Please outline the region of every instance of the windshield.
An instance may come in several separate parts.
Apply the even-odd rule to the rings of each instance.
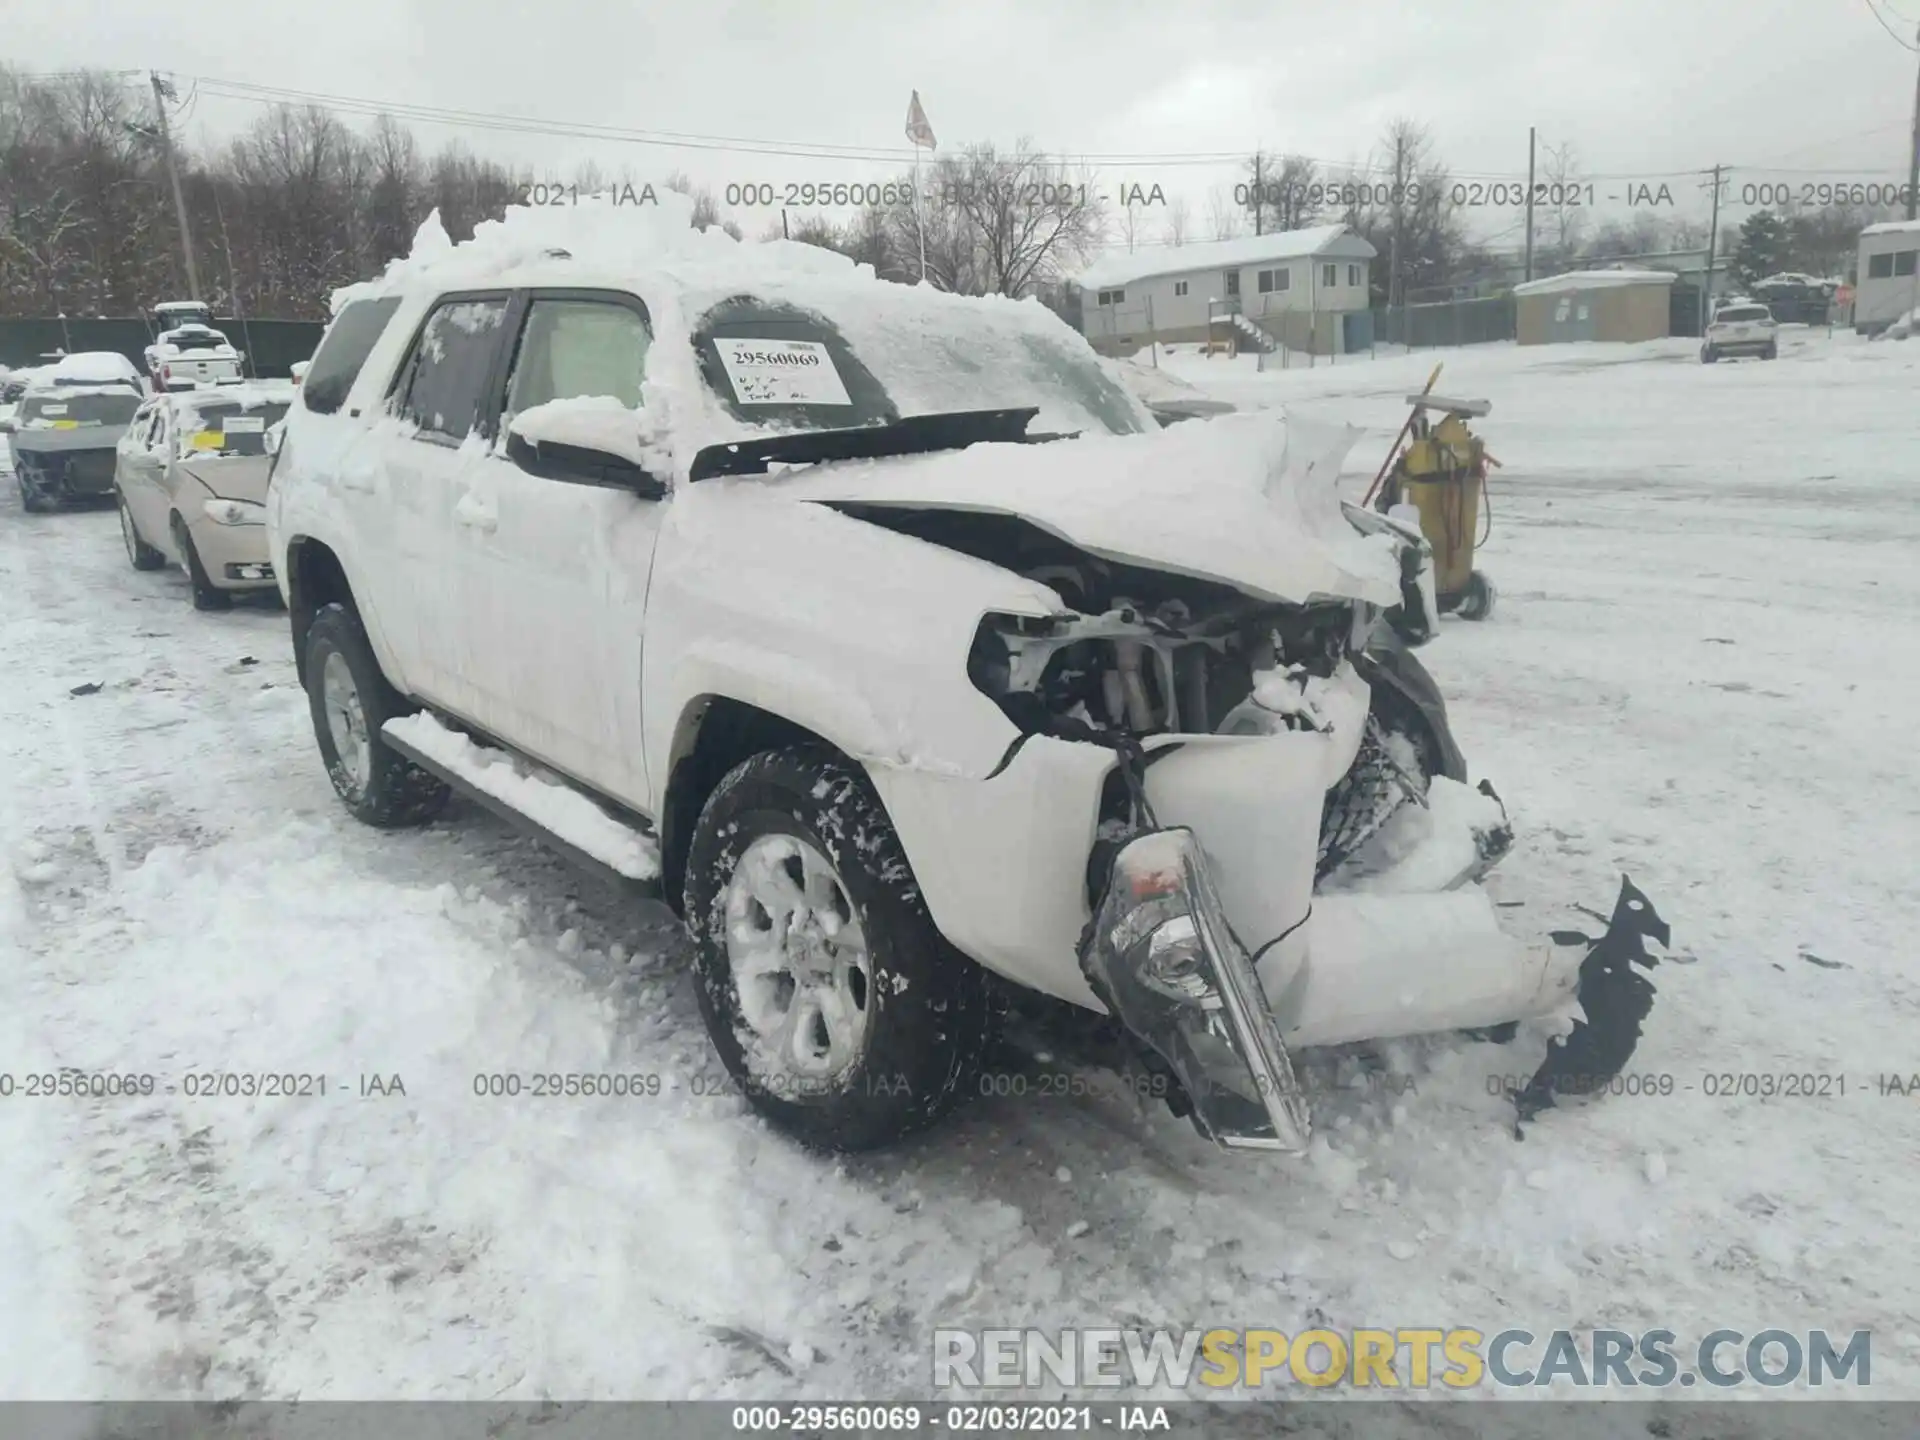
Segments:
[[[1028,435],[1071,433],[1133,434],[1154,428],[1131,397],[1107,373],[1085,343],[1040,306],[982,301],[977,308],[941,295],[930,300],[900,286],[898,295],[862,293],[854,304],[836,305],[830,296],[818,308],[739,294],[707,309],[693,330],[703,378],[730,416],[748,426],[798,432],[894,425],[916,417],[987,411],[1036,409]]]
[[[265,432],[284,418],[289,408],[289,402],[245,405],[231,401],[199,404],[183,410],[180,419],[181,448],[183,453],[216,453],[224,455],[265,455]]]
[[[144,399],[130,390],[124,393],[81,392],[77,393],[45,392],[28,396],[22,403],[20,418],[24,425],[36,428],[70,428],[105,425],[113,426],[126,425]]]

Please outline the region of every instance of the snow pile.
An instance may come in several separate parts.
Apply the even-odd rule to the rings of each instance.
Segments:
[[[546,259],[565,258],[581,269],[617,273],[718,264],[743,278],[766,273],[850,273],[856,268],[853,260],[823,248],[789,241],[739,242],[715,226],[703,231],[692,228],[693,202],[673,191],[657,190],[657,203],[622,204],[594,203],[556,207],[509,206],[501,219],[479,222],[471,239],[456,244],[446,231],[436,208],[419,226],[409,255],[392,260],[380,278],[335,290],[330,304],[334,315],[354,300],[427,286],[450,289],[489,282],[514,269]]]
[[[51,379],[56,383],[82,385],[110,385],[123,382],[139,385],[141,378],[138,368],[118,352],[103,351],[99,352],[80,352],[66,356],[51,367]]]
[[[638,881],[652,880],[660,874],[658,847],[650,837],[618,821],[564,782],[519,764],[505,752],[477,745],[467,736],[446,728],[425,712],[386,721],[383,731],[406,743],[469,784],[536,821],[547,830],[626,877]]]
[[[1920,307],[1898,317],[1886,327],[1883,333],[1886,338],[1904,340],[1910,338],[1916,326],[1920,326]]]
[[[630,407],[614,396],[582,396],[551,400],[517,413],[510,422],[510,431],[531,442],[582,445],[590,449],[617,455],[652,471],[661,458],[647,443],[651,434],[642,411]]]

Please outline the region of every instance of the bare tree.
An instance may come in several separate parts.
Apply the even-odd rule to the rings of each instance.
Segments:
[[[722,231],[736,240],[744,238],[741,228],[733,221],[720,222],[718,204],[711,190],[705,187],[696,187],[684,172],[675,171],[664,182],[665,188],[687,196],[693,200],[692,228],[704,231],[718,224]]]
[[[1225,186],[1214,186],[1209,193],[1208,221],[1212,240],[1219,241],[1235,238],[1242,233],[1245,212],[1233,199]]]
[[[1006,153],[989,144],[971,146],[938,163],[918,205],[906,199],[890,209],[890,222],[896,254],[913,258],[916,275],[921,238],[925,240],[928,278],[940,287],[962,293],[1025,296],[1060,276],[1098,247],[1106,229],[1105,203],[1083,175],[1045,157],[1024,139]]]
[[[1318,164],[1306,156],[1282,155],[1262,151],[1248,157],[1242,164],[1244,192],[1248,198],[1247,210],[1256,234],[1304,228],[1327,207]]]
[[[1145,207],[1136,201],[1131,201],[1120,209],[1118,219],[1120,235],[1129,253],[1134,251],[1144,232]]]
[[[1538,167],[1536,183],[1545,186],[1535,197],[1536,268],[1559,268],[1569,262],[1579,248],[1585,228],[1588,208],[1580,203],[1584,184],[1581,167],[1569,141],[1557,147],[1545,147],[1545,165]]]
[[[1452,199],[1451,173],[1438,155],[1427,128],[1404,117],[1390,124],[1371,161],[1357,173],[1369,179],[1355,189],[1340,221],[1372,243],[1381,258],[1372,268],[1373,303],[1399,306],[1414,291],[1430,292],[1452,284],[1471,258],[1458,207]]]
[[[1173,247],[1185,244],[1191,229],[1191,213],[1189,201],[1183,193],[1170,198],[1166,208],[1165,233],[1165,242]]]

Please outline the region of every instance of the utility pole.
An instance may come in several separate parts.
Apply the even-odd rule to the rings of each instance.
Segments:
[[[1262,235],[1262,214],[1264,199],[1262,184],[1262,163],[1263,157],[1261,151],[1257,148],[1255,153],[1253,171],[1254,175],[1253,200],[1255,234]]]
[[[1702,293],[1701,334],[1705,334],[1708,320],[1711,314],[1711,294],[1716,265],[1718,236],[1717,221],[1721,184],[1721,173],[1726,167],[1717,163],[1712,170],[1712,197],[1706,272]]]
[[[159,136],[170,181],[180,235],[190,299],[200,301],[202,297],[193,251],[189,222],[171,138],[165,102],[172,88],[156,72],[150,72]]]
[[[1393,209],[1393,223],[1390,247],[1389,312],[1401,299],[1401,263],[1404,204],[1404,187],[1402,178],[1404,135],[1396,131],[1393,177],[1390,198]]]
[[[1909,170],[1905,201],[1906,220],[1912,221],[1917,218],[1917,209],[1920,205],[1920,67],[1917,67],[1915,100]],[[1916,28],[1916,48],[1920,48],[1920,27]]]
[[[1536,128],[1529,126],[1529,153],[1526,201],[1524,280],[1531,281],[1533,277],[1535,165],[1536,147]]]

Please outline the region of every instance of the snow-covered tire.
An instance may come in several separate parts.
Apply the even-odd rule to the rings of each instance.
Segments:
[[[23,473],[16,477],[23,510],[28,513],[45,513],[55,508],[52,499],[43,495],[36,486],[29,481]]]
[[[1463,619],[1471,621],[1485,620],[1492,612],[1497,598],[1497,591],[1492,581],[1481,572],[1471,571],[1465,592],[1456,613]]]
[[[124,545],[132,568],[138,571],[152,571],[165,567],[166,558],[163,552],[148,544],[140,536],[123,493],[116,486],[115,495]]]
[[[232,607],[232,596],[227,592],[214,585],[204,568],[185,522],[176,511],[169,519],[174,541],[190,580],[193,607],[198,611],[223,611]]]
[[[939,936],[894,829],[864,776],[846,760],[819,748],[766,751],[737,766],[719,783],[696,822],[685,874],[684,910],[694,943],[697,1002],[732,1087],[774,1125],[809,1147],[858,1152],[886,1145],[937,1122],[974,1090],[991,1023],[986,976]]]
[[[357,617],[346,607],[335,602],[319,609],[305,637],[304,672],[317,744],[335,791],[357,820],[384,829],[422,824],[440,812],[449,797],[448,787],[435,776],[413,764],[385,743],[381,730],[387,720],[417,710],[387,682]]]
[[[1778,354],[1777,345],[1772,345],[1762,352],[1761,359],[1770,361],[1776,359]]]
[[[1701,355],[1701,361],[1705,364],[1714,364],[1718,357],[1716,351],[1710,346],[1702,348]]]

